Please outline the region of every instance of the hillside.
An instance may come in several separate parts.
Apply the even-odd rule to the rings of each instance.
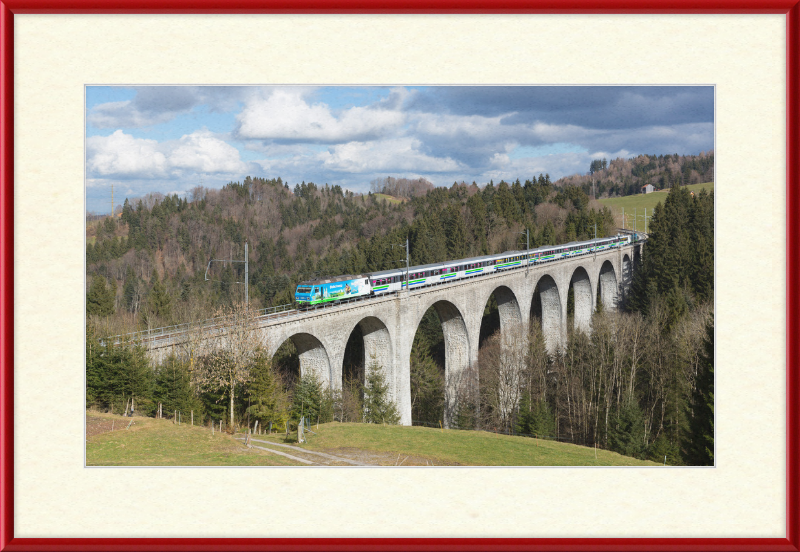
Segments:
[[[315,435],[310,433],[306,444],[296,446],[296,433],[287,440],[285,434],[253,435],[253,445],[325,465],[350,465],[335,458],[341,458],[369,465],[436,466],[496,465],[513,466],[657,466],[654,462],[639,460],[610,451],[545,440],[501,435],[486,432],[430,429],[420,427],[386,426],[371,424],[344,424],[335,422],[314,426]],[[131,418],[87,412],[87,421],[94,434],[86,439],[86,465],[149,466],[165,465],[178,466],[209,466],[230,465],[267,466],[309,465],[300,461],[256,448],[249,448],[226,433],[211,433],[210,427],[192,426],[186,423],[179,426],[170,421],[136,417],[130,430],[125,429]],[[302,452],[321,452],[334,458],[329,458]],[[280,445],[293,444],[293,450]]]
[[[219,190],[195,189],[189,198],[151,195],[133,204],[126,200],[119,222],[109,219],[88,228],[87,255],[88,314],[114,334],[171,324],[210,315],[217,307],[243,299],[243,265],[226,261],[243,260],[245,239],[249,247],[249,291],[251,303],[257,308],[291,303],[297,282],[313,277],[380,270],[405,264],[404,242],[409,239],[411,264],[422,264],[504,251],[524,247],[523,232],[530,230],[530,246],[564,242],[588,237],[596,224],[600,236],[615,232],[611,215],[578,188],[555,189],[547,176],[523,182],[489,184],[481,189],[476,185],[455,184],[450,188],[434,188],[421,196],[401,197],[378,194],[358,196],[339,188],[302,183],[292,190],[279,179],[246,178],[243,183],[232,183]]]
[[[555,184],[560,187],[577,186],[590,196],[598,198],[631,196],[639,194],[643,186],[650,184],[655,188],[665,190],[675,185],[686,186],[714,180],[714,152],[702,152],[696,156],[662,155],[640,155],[631,159],[618,158],[609,162],[605,159],[596,159],[590,164],[589,173],[569,176],[559,179]]]
[[[197,420],[228,420],[231,425],[273,421],[280,426],[314,409],[323,423],[363,421],[367,394],[364,346],[360,326],[355,326],[344,348],[341,390],[322,389],[318,381],[299,375],[299,358],[291,340],[286,340],[271,359],[254,347],[234,396],[227,379],[202,379],[225,366],[224,356],[207,355],[196,358],[186,349],[154,366],[141,347],[118,347],[104,335],[207,317],[213,310],[242,298],[242,266],[228,261],[242,259],[245,238],[250,246],[250,296],[255,307],[290,303],[295,283],[315,275],[354,273],[386,268],[404,262],[406,237],[411,245],[411,263],[424,263],[522,247],[523,231],[530,230],[531,246],[588,238],[596,223],[599,236],[616,233],[612,211],[591,199],[580,186],[557,187],[546,175],[529,181],[430,189],[422,195],[403,195],[402,189],[379,192],[405,201],[392,203],[378,198],[378,193],[360,196],[332,187],[303,183],[292,190],[280,180],[246,179],[217,191],[196,188],[189,198],[151,196],[125,205],[119,223],[108,218],[89,228],[96,241],[87,245],[87,272],[86,407],[124,413],[135,400],[136,412],[153,416],[162,402],[166,411],[194,411]],[[515,341],[519,349],[518,401],[511,410],[499,402],[506,394],[500,386],[499,318],[495,297],[488,298],[479,332],[477,366],[471,366],[456,424],[462,429],[503,428],[508,433],[552,436],[633,456],[677,463],[709,463],[707,458],[688,449],[686,438],[699,443],[707,428],[690,426],[710,391],[698,384],[698,374],[708,373],[703,352],[709,339],[706,325],[713,315],[714,267],[713,196],[704,193],[692,198],[687,188],[675,185],[653,217],[642,263],[622,304],[626,312],[594,312],[591,335],[573,330],[574,286],[567,288],[565,355],[548,355],[537,319],[541,299],[534,290],[531,300],[531,332]],[[444,406],[445,352],[441,320],[431,307],[418,325],[410,353],[411,420],[420,425],[439,425]],[[406,190],[418,189],[425,182],[414,181]]]
[[[598,236],[611,235],[620,221],[603,209],[609,200],[595,201],[589,198],[635,193],[625,201],[639,201],[640,184],[653,182],[659,189],[713,175],[713,152],[696,156],[658,155],[593,162],[589,174],[566,177],[552,183],[548,174],[522,181],[479,184],[455,183],[449,188],[435,188],[426,181],[388,178],[371,182],[375,193],[357,195],[338,187],[304,182],[291,188],[279,178],[246,178],[215,191],[196,186],[186,198],[153,194],[134,201],[126,200],[119,219],[92,220],[87,226],[87,288],[92,296],[86,312],[107,329],[103,333],[121,333],[208,317],[220,306],[243,299],[243,264],[227,262],[243,260],[245,240],[249,247],[249,292],[252,305],[260,308],[291,303],[296,283],[314,277],[381,270],[405,264],[404,242],[409,239],[411,264],[422,264],[523,248],[523,233],[529,231],[531,247],[592,237],[597,224]]]
[[[652,211],[658,203],[664,203],[669,190],[661,190],[648,194],[638,194],[622,197],[600,199],[599,201],[602,205],[611,209],[616,222],[621,228],[623,225],[622,220],[623,208],[626,220],[625,227],[633,229],[633,221],[634,217],[638,218],[638,223],[635,229],[641,231],[645,230],[644,222],[645,208],[648,212],[648,216],[652,216]],[[695,194],[699,194],[701,190],[705,190],[710,193],[714,191],[714,182],[704,183],[685,186],[686,189]]]

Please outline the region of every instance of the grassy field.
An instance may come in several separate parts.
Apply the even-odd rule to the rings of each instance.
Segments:
[[[634,215],[638,215],[638,222],[636,230],[644,231],[644,210],[647,209],[648,216],[652,215],[651,211],[659,201],[663,203],[669,190],[661,191],[648,194],[640,194],[618,198],[600,199],[599,202],[605,206],[609,207],[613,213],[618,226],[622,227],[622,210],[624,209],[626,221],[625,227],[633,230],[633,223]],[[714,190],[714,182],[686,186],[686,188],[696,194],[702,189],[706,189],[710,192]]]
[[[316,434],[307,434],[308,443],[296,446],[296,432],[288,438],[283,434],[253,436],[253,445],[270,448],[270,443],[281,445],[292,444],[292,450],[276,446],[271,449],[319,463],[319,458],[302,451],[320,452],[370,465],[437,466],[476,465],[521,466],[656,466],[653,462],[639,460],[603,450],[551,441],[481,432],[449,430],[415,427],[328,423],[312,428]],[[124,429],[131,418],[87,412],[86,464],[90,466],[271,466],[306,465],[298,461],[254,448],[246,448],[242,442],[225,433],[212,435],[208,428],[184,424],[177,426],[170,421],[136,417],[130,429]],[[328,465],[345,465],[335,461],[324,461]]]
[[[398,198],[390,195],[378,193],[373,195],[377,196],[376,199],[386,201],[392,204],[397,204],[405,202],[407,200],[403,198]]]
[[[248,448],[228,434],[216,432],[213,437],[209,429],[187,424],[175,425],[169,420],[134,417],[131,429],[125,429],[131,419],[113,415],[87,412],[86,466],[276,466],[295,465],[293,460]],[[113,422],[114,431],[110,431]]]
[[[308,442],[299,448],[336,454],[351,453],[355,450],[374,452],[371,458],[384,459],[385,465],[460,465],[532,466],[628,466],[659,465],[652,462],[639,460],[602,450],[591,448],[552,441],[474,431],[446,430],[418,427],[331,423],[320,425],[317,435],[308,435]],[[284,435],[257,438],[285,444]]]

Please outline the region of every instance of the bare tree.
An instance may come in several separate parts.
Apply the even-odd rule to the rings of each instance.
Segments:
[[[499,424],[506,430],[511,429],[516,411],[520,400],[528,362],[528,337],[521,328],[512,326],[492,335],[479,353],[480,377],[480,385],[483,402],[489,409],[484,409],[489,421]]]
[[[202,388],[209,389],[227,388],[229,392],[230,428],[234,429],[234,402],[236,385],[249,382],[251,361],[258,352],[266,348],[266,343],[256,327],[256,311],[242,302],[230,308],[224,308],[216,313],[213,327],[206,329],[207,337],[205,341],[208,352],[199,364],[196,376],[198,385]]]

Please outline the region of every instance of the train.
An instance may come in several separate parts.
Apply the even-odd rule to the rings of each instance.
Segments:
[[[518,251],[508,251],[503,253],[410,267],[405,267],[362,274],[320,278],[302,282],[296,287],[295,300],[301,309],[322,304],[369,296],[374,296],[406,290],[406,286],[412,289],[496,273],[528,266],[536,266],[558,260],[621,247],[639,239],[637,233],[573,242],[557,246],[546,245],[534,249]]]

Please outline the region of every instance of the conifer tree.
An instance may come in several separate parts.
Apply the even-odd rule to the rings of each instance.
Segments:
[[[196,395],[188,365],[174,356],[170,356],[163,364],[157,367],[154,376],[153,403],[162,403],[163,412],[172,412],[176,410],[186,413],[193,412],[198,421],[203,419],[203,409],[202,402]]]
[[[447,212],[448,225],[447,230],[447,249],[448,259],[460,259],[465,257],[467,248],[466,237],[467,233],[463,218],[459,209],[452,205]]]
[[[160,319],[166,319],[170,317],[171,313],[171,299],[164,286],[161,282],[155,269],[154,268],[151,279],[152,287],[147,303],[148,308],[151,314]]]
[[[270,358],[265,353],[261,352],[254,357],[250,371],[251,375],[251,380],[247,387],[247,392],[250,405],[247,411],[254,420],[259,420],[262,425],[270,421],[280,424],[285,424],[289,417],[289,402],[280,377],[274,369]]]
[[[367,369],[366,380],[364,387],[364,399],[363,403],[364,413],[364,420],[366,423],[389,424],[397,424],[400,420],[400,416],[396,406],[389,394],[389,387],[383,372],[383,368],[373,359]]]
[[[106,316],[114,313],[114,292],[107,287],[105,278],[96,274],[92,280],[87,296],[87,315],[93,315]]]
[[[645,432],[643,415],[637,402],[633,399],[625,403],[617,414],[613,423],[609,429],[609,448],[624,455],[638,458],[642,457],[645,451]]]
[[[706,336],[704,342],[704,351],[691,399],[688,415],[689,421],[689,427],[684,444],[684,460],[689,465],[702,465],[707,466],[714,465],[714,322],[712,317],[706,327]]]
[[[318,377],[312,373],[308,373],[303,375],[297,383],[294,390],[293,397],[291,414],[292,418],[299,420],[302,416],[310,420],[314,420],[319,416],[323,409],[323,388],[322,383]]]

